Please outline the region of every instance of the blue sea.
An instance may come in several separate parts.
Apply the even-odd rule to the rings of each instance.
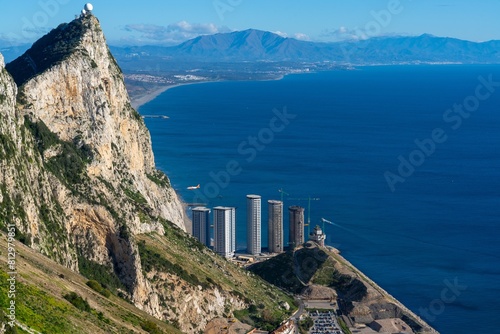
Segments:
[[[311,201],[311,225],[320,224],[321,217],[331,221],[336,225],[326,225],[327,243],[340,249],[343,256],[442,333],[500,333],[500,76],[500,66],[439,65],[435,66],[407,66],[365,67],[350,71],[336,71],[286,76],[283,80],[259,82],[220,82],[183,86],[172,89],[140,108],[142,115],[167,115],[170,119],[145,119],[152,136],[157,166],[168,174],[184,201],[237,207],[237,247],[246,249],[246,194],[260,194],[263,199],[263,246],[267,246],[267,200],[281,198],[280,188],[284,190],[285,207],[298,204],[307,208],[309,196],[319,199]],[[185,188],[199,184],[203,187],[198,191],[190,191]]]

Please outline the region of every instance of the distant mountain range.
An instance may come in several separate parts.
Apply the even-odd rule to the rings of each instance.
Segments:
[[[265,61],[270,62],[335,62],[341,64],[363,65],[374,64],[435,63],[500,63],[500,41],[496,40],[480,43],[445,37],[438,37],[427,34],[416,36],[377,37],[365,40],[328,43],[312,42],[283,37],[274,33],[252,29],[241,31],[200,36],[176,46],[165,47],[161,46],[110,47],[113,53],[120,63],[135,63],[139,61],[147,61],[170,60],[176,62],[249,62]],[[30,45],[24,45],[13,47],[8,47],[0,39],[0,51],[8,62],[22,54]]]
[[[500,41],[492,41],[479,43],[450,38],[437,37],[427,34],[414,37],[378,37],[365,40],[328,43],[309,42],[280,36],[270,32],[250,29],[243,31],[202,36],[172,47],[147,46],[135,47],[113,47],[112,51],[117,58],[130,61],[158,57],[169,60],[205,62],[252,62],[259,61],[282,62],[319,62],[328,61],[343,64],[363,65],[368,64],[432,63],[500,63]]]

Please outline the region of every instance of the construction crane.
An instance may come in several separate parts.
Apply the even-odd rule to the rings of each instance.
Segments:
[[[319,198],[313,198],[309,196],[308,198],[291,198],[288,200],[307,200],[308,202],[308,213],[307,224],[305,224],[303,225],[308,227],[308,231],[307,236],[309,236],[310,232],[310,217],[311,209],[310,211],[311,201],[318,201],[321,199]]]
[[[277,191],[281,193],[281,201],[283,204],[283,199],[284,195],[285,195],[289,196],[289,194],[284,191],[283,188],[282,188]]]

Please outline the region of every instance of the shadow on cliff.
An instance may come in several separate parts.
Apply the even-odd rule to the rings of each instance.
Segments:
[[[294,251],[288,251],[265,262],[254,264],[248,269],[267,281],[277,286],[295,294],[300,294],[312,281],[316,274],[333,261],[329,255],[324,250],[309,243],[304,247]],[[367,288],[358,278],[341,273],[335,268],[328,283],[324,285],[335,289],[339,298],[345,301],[347,313],[352,310],[352,302],[361,302],[367,295]]]

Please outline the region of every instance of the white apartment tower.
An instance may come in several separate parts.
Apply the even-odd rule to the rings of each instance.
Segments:
[[[235,220],[235,213],[236,209],[233,207],[213,207],[214,217],[214,251],[218,254],[227,258],[233,257],[236,249]]]

